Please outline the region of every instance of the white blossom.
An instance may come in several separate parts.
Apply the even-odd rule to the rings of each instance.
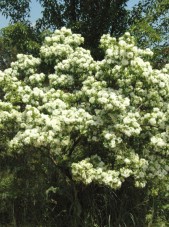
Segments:
[[[31,55],[17,54],[17,61],[12,63],[10,68],[0,72],[0,87],[3,92],[0,102],[0,129],[10,132],[11,128],[16,130],[12,138],[10,134],[7,140],[9,152],[25,153],[25,147],[41,148],[49,151],[56,159],[60,160],[65,158],[72,162],[70,166],[74,181],[81,182],[85,184],[95,183],[105,185],[114,189],[120,188],[126,178],[133,177],[136,187],[145,187],[148,182],[154,179],[154,185],[167,182],[169,169],[169,107],[168,103],[169,97],[169,63],[161,70],[153,69],[147,58],[153,55],[150,49],[142,50],[135,46],[134,38],[127,32],[118,39],[105,35],[101,36],[100,45],[105,52],[105,59],[96,62],[91,55],[90,51],[85,49],[80,46],[85,40],[80,34],[72,34],[71,30],[64,27],[60,30],[56,30],[50,37],[46,37],[40,51],[40,58],[36,58]],[[44,70],[44,65],[50,68],[49,72]]]

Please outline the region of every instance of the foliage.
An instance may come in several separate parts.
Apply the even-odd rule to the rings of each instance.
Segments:
[[[100,47],[104,50],[105,56],[103,60],[99,61],[94,60],[89,51],[81,47],[84,40],[82,36],[77,34],[72,34],[71,30],[64,27],[60,30],[56,30],[53,35],[46,37],[44,43],[41,47],[39,58],[31,55],[17,54],[17,61],[11,63],[11,67],[0,73],[0,86],[2,95],[0,105],[0,129],[3,136],[1,144],[1,162],[5,164],[1,171],[5,173],[10,168],[11,177],[8,182],[2,183],[9,191],[10,197],[3,198],[3,189],[0,195],[1,201],[7,202],[6,198],[13,202],[14,212],[14,222],[17,226],[20,221],[23,225],[23,210],[28,216],[25,221],[30,222],[29,217],[38,225],[46,223],[50,226],[56,222],[59,226],[80,226],[139,226],[144,226],[147,212],[150,208],[147,199],[159,196],[168,197],[168,173],[169,169],[168,156],[168,128],[169,64],[160,70],[154,69],[147,60],[153,53],[148,49],[143,50],[136,47],[134,39],[128,32],[118,39],[113,38],[109,35],[102,35]],[[153,215],[153,223],[159,216],[156,211]],[[142,224],[138,217],[142,210]],[[14,187],[15,195],[10,194],[10,190]],[[87,200],[85,195],[89,195],[89,200]],[[132,200],[133,195],[137,197]]]
[[[130,32],[136,37],[137,37],[137,44],[143,48],[150,47],[154,50],[155,55],[153,59],[154,65],[159,68],[165,65],[168,61],[168,48],[169,50],[168,41],[168,27],[169,19],[168,15],[169,9],[169,5],[167,0],[154,0],[150,1],[146,0],[144,1],[140,1],[138,5],[135,6],[131,12],[128,24],[130,28]]]
[[[44,27],[51,28],[60,28],[64,26],[71,28],[75,32],[77,32],[83,35],[85,39],[85,46],[93,50],[98,47],[98,43],[102,34],[110,32],[112,36],[112,34],[117,36],[122,35],[126,28],[126,23],[127,11],[125,7],[127,0],[114,0],[116,1],[108,0],[86,0],[88,1],[77,0],[69,1],[71,0],[59,1],[54,1],[56,2],[45,0],[40,0],[41,5],[42,5],[44,10],[42,12],[43,16],[42,19],[39,19],[39,23]]]
[[[111,35],[118,37],[123,34],[127,30],[137,38],[137,45],[142,48],[152,48],[155,54],[153,60],[154,65],[157,69],[163,67],[168,61],[168,5],[169,7],[168,0],[147,0],[141,1],[130,10],[126,6],[127,0],[89,0],[85,1],[79,0],[67,0],[61,1],[41,0],[37,0],[42,7],[42,17],[37,20],[33,31],[38,34],[45,29],[54,30],[63,26],[71,28],[73,32],[80,33],[85,39],[84,48],[90,49],[93,57],[99,60],[103,58],[103,53],[98,49],[98,45],[101,35],[109,33]],[[1,1],[0,6],[0,12],[5,16],[10,18],[11,23],[22,22],[30,27],[30,0],[25,1],[7,0],[5,1]],[[22,31],[20,35],[22,37]]]
[[[98,52],[98,45],[100,38],[102,34],[110,32],[111,35],[120,36],[125,32],[126,28],[127,17],[128,13],[125,7],[127,0],[85,0],[87,1],[79,0],[69,0],[59,1],[43,0],[39,0],[39,2],[42,7],[42,18],[39,18],[36,22],[36,28],[39,32],[47,29],[52,30],[64,26],[68,27],[72,29],[72,31],[77,32],[83,35],[85,39],[85,47],[90,49],[96,58],[101,58],[102,54]],[[0,3],[0,12],[7,17],[10,17],[12,23],[19,22],[24,22],[29,23],[30,0],[24,1],[7,0]]]
[[[41,36],[36,33],[34,29],[30,26],[23,23],[17,23],[13,25],[10,25],[7,27],[1,30],[0,35],[0,55],[1,53],[0,61],[0,66],[1,70],[9,67],[12,61],[16,60],[16,55],[19,53],[32,54],[36,55],[39,51],[41,39]]]
[[[13,21],[14,23],[19,22],[24,22],[26,17],[30,16],[29,15],[29,8],[30,0],[1,0],[0,4],[0,8],[2,12],[2,14],[6,17],[10,17]]]

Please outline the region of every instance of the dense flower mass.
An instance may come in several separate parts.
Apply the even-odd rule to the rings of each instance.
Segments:
[[[12,63],[10,68],[0,72],[0,130],[12,128],[14,134],[8,136],[6,151],[12,153],[23,153],[27,151],[26,147],[46,149],[56,164],[65,159],[67,167],[71,169],[72,176],[74,181],[88,184],[92,182],[118,189],[127,178],[133,179],[136,187],[144,187],[148,182],[153,180],[154,186],[160,184],[164,186],[168,179],[169,165],[169,103],[169,64],[160,70],[153,69],[147,59],[153,54],[149,49],[143,50],[136,47],[133,38],[128,32],[118,40],[107,35],[102,35],[100,47],[105,51],[105,58],[100,61],[95,61],[88,50],[81,47],[84,40],[81,35],[73,34],[70,29],[63,28],[58,30],[50,37],[46,37],[38,58],[28,55],[18,54],[16,62]]]

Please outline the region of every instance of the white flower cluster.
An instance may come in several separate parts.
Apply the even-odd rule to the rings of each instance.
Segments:
[[[98,81],[92,76],[90,77],[88,77],[83,83],[82,92],[83,90],[83,95],[88,97],[90,103],[93,104],[97,105],[101,107],[105,110],[107,111],[109,110],[113,111],[114,110],[119,110],[124,111],[129,104],[130,104],[130,100],[126,97],[123,97],[118,91],[113,89],[109,87],[107,89],[105,81]]]
[[[139,155],[132,150],[128,149],[130,150],[121,151],[117,153],[116,160],[117,160],[116,163],[115,167],[116,169],[120,169],[121,173],[121,175],[126,177],[133,176],[135,181],[135,186],[137,187],[141,187],[141,188],[145,186],[147,182],[146,174],[149,167],[149,165],[148,160],[147,160],[144,158],[140,158]],[[128,171],[126,172],[130,172],[130,174],[126,174],[125,172],[126,168]],[[124,166],[124,165],[126,166],[121,168],[119,167]]]
[[[9,136],[8,148],[10,152],[25,152],[28,146],[45,149],[57,160],[67,159],[72,169],[73,180],[88,184],[92,182],[109,186],[114,189],[119,188],[127,177],[134,178],[136,187],[144,187],[151,179],[156,179],[156,185],[162,180],[167,183],[169,160],[168,162],[169,148],[169,107],[168,103],[169,93],[169,64],[160,70],[153,69],[150,63],[146,61],[144,57],[152,56],[150,49],[142,50],[136,47],[133,39],[128,32],[118,40],[107,35],[101,37],[101,46],[105,51],[105,58],[100,61],[95,61],[88,50],[82,49],[83,38],[77,34],[72,34],[70,29],[63,28],[45,39],[40,51],[40,59],[29,55],[18,54],[16,62],[12,63],[10,68],[0,73],[0,130],[14,128],[13,137]]]
[[[117,124],[115,124],[115,128],[119,130],[129,137],[133,135],[139,135],[142,129],[141,128],[140,123],[139,125],[139,120],[140,116],[138,112],[132,113],[133,112],[128,112],[128,113],[124,115],[126,116],[121,116],[122,118],[122,122],[121,122]]]
[[[16,62],[12,62],[11,65],[11,67],[15,73],[16,71],[18,75],[19,72],[19,76],[22,78],[26,75],[28,75],[33,74],[36,70],[37,66],[40,65],[41,61],[39,58],[35,58],[31,55],[18,54],[17,57],[18,60]]]
[[[43,81],[44,83],[45,78],[45,74],[43,73],[39,73],[41,74],[35,73],[37,74],[34,74],[30,76],[29,77],[30,84],[35,85],[35,83],[37,87],[40,86],[41,88]]]
[[[138,56],[152,56],[153,54],[153,52],[149,49],[144,50],[137,48],[134,44],[134,39],[127,31],[122,38],[121,36],[118,41],[114,38],[110,37],[110,35],[103,35],[101,39],[101,47],[105,49],[106,50],[106,54],[105,59],[108,64],[110,64],[110,65],[115,63],[118,64],[118,63],[122,65],[122,66],[126,66],[130,64],[135,59],[137,64],[137,60],[136,60]],[[139,57],[138,60],[139,58],[141,62],[141,60]]]
[[[41,52],[40,50],[41,55],[45,60],[45,62],[49,62],[52,60],[59,62],[59,61],[64,59],[72,53],[73,53],[75,48],[82,44],[84,42],[84,38],[77,34],[72,34],[71,30],[64,27],[60,30],[56,30],[52,36],[50,37],[46,37],[45,40],[44,44],[41,48]]]
[[[90,182],[95,182],[101,184],[103,184],[112,188],[112,189],[116,189],[120,188],[122,183],[121,181],[122,175],[120,177],[120,172],[118,171],[112,170],[108,170],[104,163],[102,162],[100,157],[96,155],[85,159],[77,163],[73,163],[72,166],[72,173],[75,181],[81,181],[85,183],[86,185],[92,183]]]
[[[79,182],[83,181],[86,185],[92,183],[90,182],[94,182],[108,186],[114,189],[116,189],[120,188],[125,179],[131,176],[134,176],[135,180],[135,186],[138,187],[145,187],[146,183],[145,178],[145,170],[147,169],[148,163],[147,161],[143,159],[139,159],[138,155],[132,154],[130,154],[130,157],[123,160],[122,161],[121,156],[117,156],[117,160],[125,163],[127,165],[123,167],[118,166],[118,168],[113,170],[110,170],[108,166],[106,166],[104,162],[102,162],[100,157],[97,155],[92,156],[81,161],[77,163],[72,163],[72,173],[75,181]]]
[[[13,122],[17,123],[20,122],[20,118],[21,116],[19,112],[18,114],[18,111],[13,107],[11,103],[5,102],[4,102],[0,100],[0,128],[1,130],[4,129],[8,128],[6,126],[6,124],[8,124]]]

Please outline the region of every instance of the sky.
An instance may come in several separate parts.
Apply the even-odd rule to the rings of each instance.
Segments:
[[[31,3],[30,8],[31,6],[30,15],[30,16],[32,24],[35,23],[36,19],[40,18],[41,16],[42,7],[40,5],[36,0],[32,0]],[[0,29],[4,27],[8,26],[9,22],[9,19],[6,19],[0,12]],[[139,0],[129,0],[127,4],[127,8],[131,9],[133,6],[139,2]]]
[[[34,23],[35,23],[36,20],[41,17],[41,14],[42,8],[39,3],[35,0],[32,0],[30,6],[30,14],[31,22]],[[6,19],[0,12],[0,29],[4,27],[8,26],[9,22],[9,19]]]

